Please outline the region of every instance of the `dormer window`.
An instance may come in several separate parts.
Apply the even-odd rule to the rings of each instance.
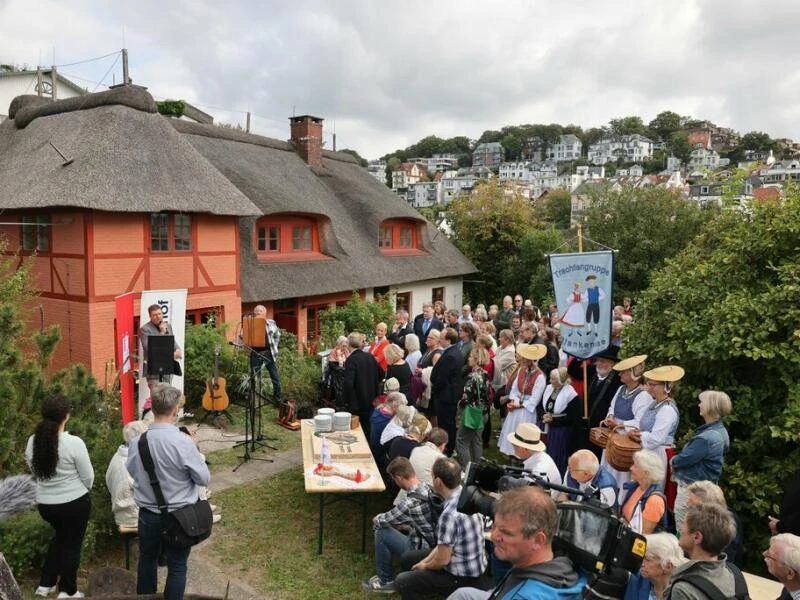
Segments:
[[[330,258],[321,252],[318,223],[314,217],[308,217],[295,214],[281,214],[263,217],[257,221],[255,228],[254,244],[257,255],[260,259],[268,261],[299,261],[325,259]]]
[[[384,221],[380,226],[378,238],[378,246],[384,254],[415,254],[424,252],[421,246],[420,239],[420,226],[417,221],[397,219]]]

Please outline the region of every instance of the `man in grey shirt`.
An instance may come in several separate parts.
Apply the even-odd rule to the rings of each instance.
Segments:
[[[208,486],[210,478],[208,467],[190,436],[184,434],[174,425],[180,407],[182,394],[179,390],[167,384],[159,383],[154,386],[152,398],[153,423],[149,426],[147,441],[164,498],[170,512],[187,505],[195,503],[199,497],[197,486]],[[165,600],[182,600],[186,584],[188,557],[191,549],[166,545],[162,548],[162,517],[139,452],[138,437],[130,443],[126,467],[134,481],[134,500],[140,509],[138,522],[139,558],[137,573],[137,594],[155,594],[157,586],[157,561],[162,552],[166,555],[168,572],[164,595]]]
[[[161,306],[157,304],[152,304],[148,309],[149,321],[140,327],[139,332],[139,337],[142,347],[143,355],[140,362],[142,363],[142,375],[146,376],[149,388],[152,392],[154,386],[158,381],[158,374],[150,372],[147,364],[148,352],[148,342],[150,336],[167,335],[174,335],[170,325],[164,320]],[[180,347],[175,340],[173,357],[177,362],[182,356],[182,352]],[[171,383],[172,371],[162,375],[162,382]]]

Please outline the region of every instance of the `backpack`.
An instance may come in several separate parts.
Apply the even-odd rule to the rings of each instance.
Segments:
[[[440,517],[444,509],[444,499],[438,494],[431,490],[429,494],[424,494],[417,491],[407,492],[406,496],[427,504],[430,512],[433,529],[435,532]],[[436,540],[427,539],[420,530],[415,527],[429,545],[430,549],[436,546]]]
[[[710,600],[750,600],[749,593],[745,579],[739,568],[730,563],[726,563],[726,567],[734,576],[735,591],[733,596],[726,596],[713,584],[699,574],[690,572],[685,574],[680,575],[677,579],[673,580],[673,584],[679,581],[687,582],[699,590]],[[672,587],[671,588],[666,600],[670,600]]]

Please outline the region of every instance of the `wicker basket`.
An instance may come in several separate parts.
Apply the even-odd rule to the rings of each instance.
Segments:
[[[602,422],[600,426],[591,428],[589,432],[589,442],[602,449],[606,449],[610,432],[611,434],[611,429]]]
[[[615,469],[619,471],[625,472],[629,471],[633,463],[633,455],[637,452],[642,449],[641,443],[633,441],[624,430],[624,426],[621,425],[614,428],[610,433],[606,447],[606,458],[609,464]]]

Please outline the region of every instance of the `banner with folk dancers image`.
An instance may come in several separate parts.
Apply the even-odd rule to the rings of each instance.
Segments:
[[[559,313],[559,327],[562,338],[562,348],[567,354],[580,358],[588,358],[604,350],[610,345],[613,303],[614,254],[611,250],[585,253],[555,254],[549,256],[554,289]]]

